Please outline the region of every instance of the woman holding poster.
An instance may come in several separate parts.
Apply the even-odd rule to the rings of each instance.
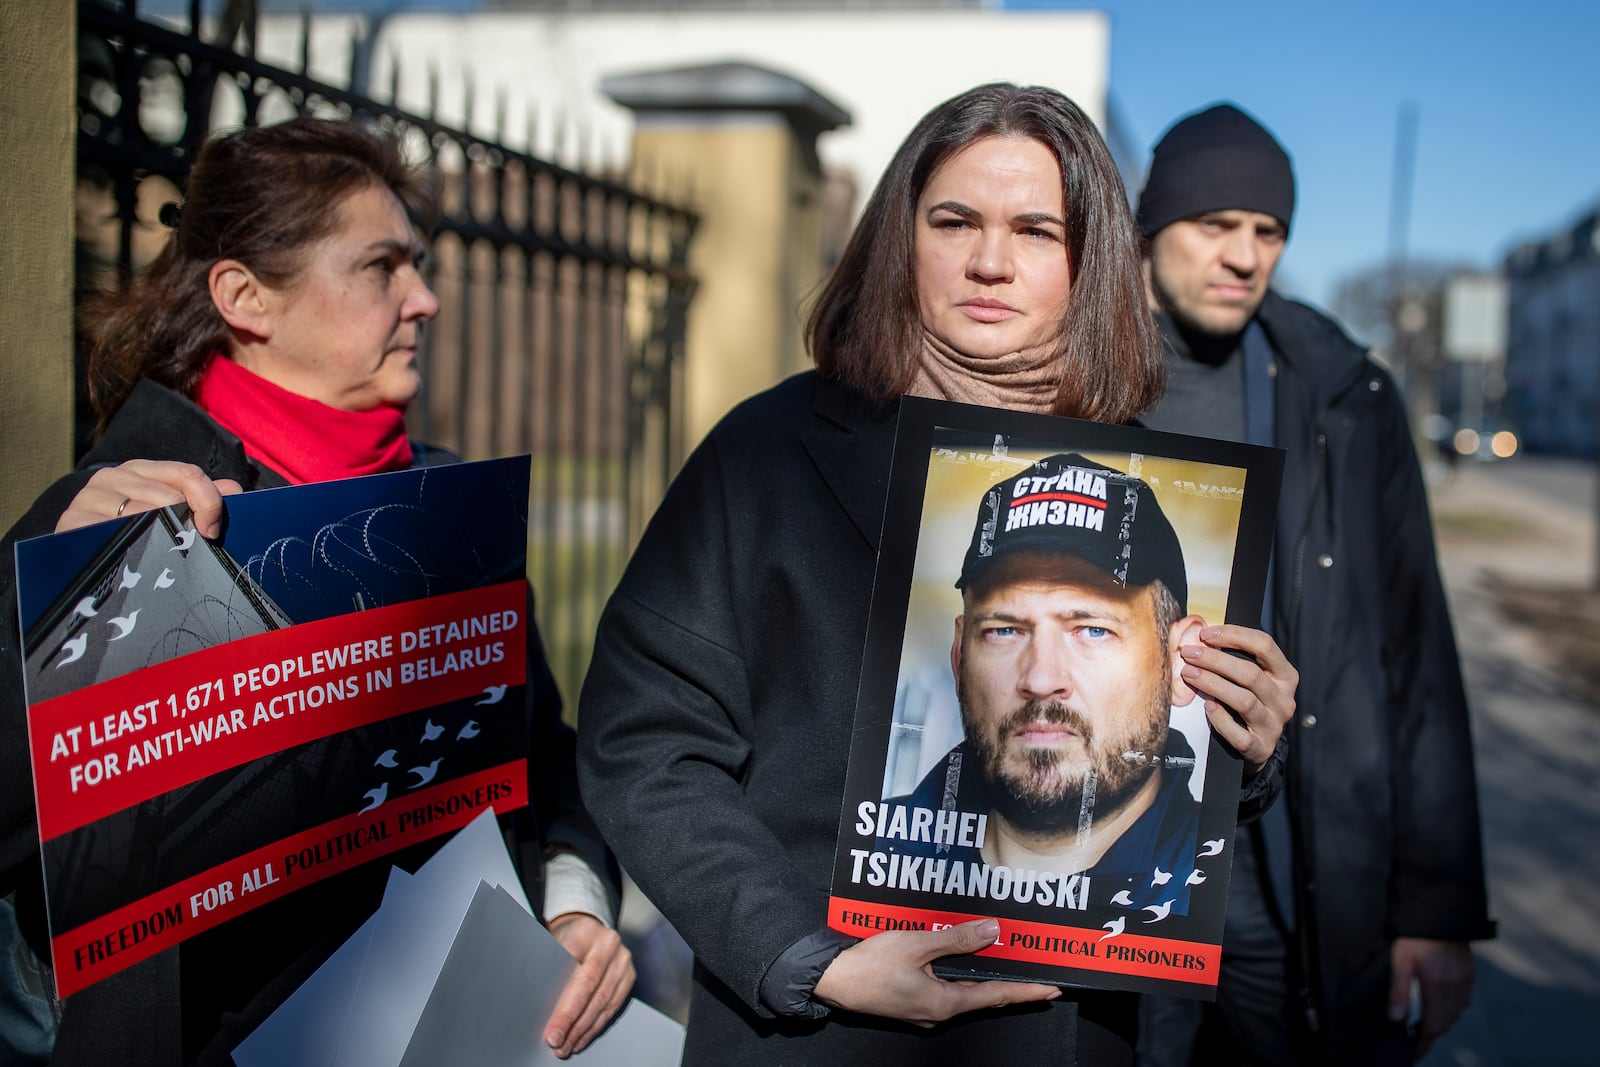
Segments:
[[[0,584],[4,743],[0,755],[0,893],[18,890],[23,927],[36,952],[47,957],[39,881],[40,846],[28,765],[12,545],[15,540],[188,502],[196,531],[211,539],[221,533],[224,495],[453,462],[455,458],[408,440],[403,414],[419,390],[418,336],[439,305],[418,269],[431,204],[395,141],[348,122],[299,119],[269,128],[243,130],[211,140],[195,159],[183,205],[166,205],[161,219],[174,230],[165,250],[128,291],[106,297],[87,314],[90,391],[100,422],[97,442],[74,473],[54,484],[6,537]],[[230,920],[83,990],[64,1002],[56,1062],[147,1063],[227,1062],[229,1051],[377,907],[392,863],[412,869],[444,841],[439,836],[354,866]],[[490,792],[527,799],[519,811],[499,802],[500,823],[529,897],[580,964],[552,1018],[530,1036],[565,1056],[585,1047],[623,1003],[634,979],[631,957],[612,928],[619,889],[617,871],[576,793],[572,734],[560,721],[560,703],[535,632],[528,634],[526,706],[509,718],[503,759],[527,762],[527,781]],[[220,840],[232,832],[227,822],[211,821],[203,833]]]
[[[623,864],[694,949],[697,969],[685,1061],[695,1063],[1131,1062],[1134,997],[1028,983],[947,981],[932,975],[935,959],[978,951],[998,936],[994,921],[884,933],[860,941],[826,929],[830,883],[900,397],[910,395],[1113,422],[1127,422],[1160,394],[1162,361],[1143,291],[1128,201],[1109,152],[1087,117],[1059,92],[989,84],[939,104],[908,136],[885,171],[807,324],[817,368],[739,406],[695,450],[649,527],[603,619],[581,704],[580,769],[586,798]],[[1240,626],[1206,626],[1184,648],[1184,682],[1203,695],[1210,726],[1245,762],[1241,815],[1257,815],[1279,788],[1281,727],[1292,713],[1296,674],[1267,634]]]

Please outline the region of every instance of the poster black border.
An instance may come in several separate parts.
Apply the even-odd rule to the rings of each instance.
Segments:
[[[1110,424],[907,396],[901,403],[870,604],[831,892],[834,897],[885,902],[906,891],[868,892],[848,882],[843,856],[848,848],[846,832],[860,797],[880,797],[884,762],[901,665],[931,454],[936,433],[971,432],[975,448],[989,448],[997,436],[1026,439],[1029,445],[1060,442],[1064,450],[1143,454],[1239,468],[1246,472],[1224,616],[1228,623],[1258,628],[1267,584],[1285,456],[1283,449],[1158,431],[1138,426]],[[1210,998],[1215,986],[965,955],[938,960],[934,972],[947,977],[1042,981],[1060,985],[1164,992]],[[1239,761],[1213,736],[1211,749],[1238,769]]]

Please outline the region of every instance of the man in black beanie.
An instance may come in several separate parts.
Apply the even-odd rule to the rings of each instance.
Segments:
[[[1233,105],[1221,104],[1181,119],[1158,141],[1138,208],[1150,303],[1159,321],[1168,358],[1168,393],[1143,421],[1156,429],[1281,446],[1288,455],[1269,592],[1261,621],[1301,669],[1286,791],[1261,821],[1238,832],[1217,1002],[1214,1006],[1148,997],[1140,1037],[1140,1063],[1409,1063],[1455,1022],[1469,999],[1474,971],[1469,941],[1491,936],[1468,715],[1420,471],[1400,398],[1390,377],[1324,315],[1269,291],[1296,203],[1289,155],[1265,128]]]

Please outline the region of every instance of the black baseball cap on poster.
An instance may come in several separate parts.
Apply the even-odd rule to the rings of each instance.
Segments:
[[[1187,611],[1187,578],[1181,543],[1150,486],[1139,478],[1092,461],[1076,453],[1051,455],[991,486],[980,503],[974,530],[956,587],[963,590],[998,559],[1020,551],[1063,554],[1079,558],[1103,571],[1123,587],[1140,587],[1159,580],[1167,587],[1183,610]]]

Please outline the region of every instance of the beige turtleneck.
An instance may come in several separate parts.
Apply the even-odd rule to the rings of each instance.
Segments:
[[[907,395],[1023,411],[1048,413],[1052,411],[1059,389],[1063,364],[1057,343],[1028,348],[994,357],[972,357],[938,340],[924,329],[922,333],[922,349],[917,372]]]

